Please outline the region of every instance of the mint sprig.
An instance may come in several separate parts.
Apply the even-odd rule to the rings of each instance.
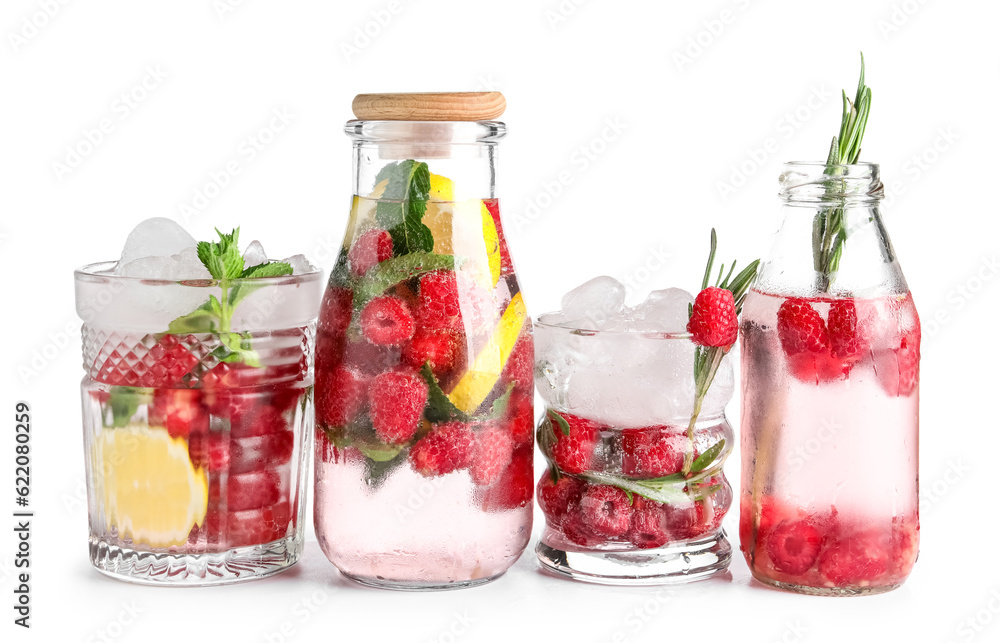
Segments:
[[[691,446],[685,454],[682,473],[686,476],[693,472],[695,463],[693,453],[694,430],[705,399],[723,359],[730,347],[710,347],[696,346],[694,364],[695,396],[693,410],[689,423],[687,433]],[[725,262],[721,266],[714,286],[728,290],[733,294],[736,314],[739,317],[746,294],[756,277],[759,265],[759,259],[753,261],[733,278],[736,262],[734,261],[725,275]],[[714,227],[711,232],[710,252],[703,278],[701,289],[708,288],[717,249],[717,235]],[[693,310],[689,305],[689,317]]]
[[[390,233],[393,240],[395,256],[415,252],[432,252],[435,240],[431,231],[422,221],[426,209],[430,191],[430,174],[427,164],[410,159],[383,167],[375,179],[380,182],[387,177],[388,181],[376,207],[376,222]]]
[[[871,101],[871,90],[865,84],[865,71],[864,58],[862,53],[859,82],[853,103],[848,97],[846,91],[842,91],[843,109],[840,130],[832,140],[826,163],[825,174],[833,177],[843,175],[843,165],[857,164],[869,114]],[[844,207],[822,209],[815,217],[813,227],[813,246],[814,268],[818,275],[819,289],[823,292],[828,292],[838,271],[848,233]],[[834,193],[841,189],[835,179],[831,179],[827,192]]]
[[[232,331],[232,320],[235,310],[245,298],[260,286],[243,280],[259,278],[284,276],[292,274],[292,267],[286,262],[273,262],[247,267],[238,245],[240,229],[236,227],[229,235],[215,229],[220,238],[218,242],[199,242],[197,248],[198,257],[214,279],[218,281],[222,296],[211,295],[208,301],[193,312],[173,320],[168,327],[168,332],[172,334],[205,333],[218,333],[221,344],[212,354],[220,361],[230,363],[238,362],[257,367],[261,365],[258,354],[252,349],[250,333],[237,333]]]

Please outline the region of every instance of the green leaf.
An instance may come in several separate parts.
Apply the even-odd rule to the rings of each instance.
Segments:
[[[390,477],[393,472],[401,466],[407,463],[407,458],[405,452],[401,452],[395,457],[388,460],[378,460],[371,458],[366,458],[364,461],[365,466],[364,481],[367,486],[373,489],[377,489]]]
[[[215,250],[215,244],[203,241],[197,244],[197,253],[199,258],[214,279],[222,279],[224,275],[224,269],[221,257]]]
[[[727,441],[723,439],[713,445],[696,458],[691,468],[691,473],[696,473],[702,471],[712,464],[723,450]]]
[[[273,262],[261,264],[247,268],[238,276],[241,278],[264,278],[285,276],[293,274],[293,270],[289,263],[274,261]]]
[[[214,332],[219,328],[219,316],[211,310],[207,310],[203,307],[195,310],[187,315],[178,318],[172,321],[168,326],[168,333],[173,334],[209,333]]]
[[[424,414],[428,421],[435,423],[441,423],[455,420],[464,422],[470,420],[469,416],[457,408],[443,391],[440,386],[430,367],[429,362],[425,362],[419,371],[428,385],[428,399]]]
[[[132,420],[141,405],[152,403],[152,389],[118,386],[111,386],[108,406],[111,411],[111,422],[109,426],[119,428],[127,426]]]
[[[557,412],[551,409],[547,409],[548,415],[555,421],[563,435],[568,437],[570,434],[570,426],[564,417]]]
[[[388,175],[388,183],[376,206],[376,222],[390,233],[393,239],[395,255],[402,255],[413,252],[432,252],[434,243],[433,236],[429,228],[422,223],[430,190],[430,174],[427,164],[413,160],[400,161],[393,169],[384,168],[375,179]]]
[[[357,284],[354,291],[354,303],[356,307],[360,306],[383,293],[390,288],[401,282],[424,273],[437,270],[455,270],[455,258],[450,255],[442,255],[420,252],[394,257],[380,263],[369,271]]]
[[[251,335],[247,333],[243,335],[233,332],[224,332],[219,334],[219,338],[222,343],[212,354],[222,362],[231,363],[243,363],[254,368],[262,366],[259,356],[251,347]]]
[[[371,460],[382,463],[391,461],[399,456],[404,447],[388,445],[381,443],[368,443],[361,441],[357,441],[352,444],[362,453]]]
[[[504,394],[499,397],[492,403],[490,411],[480,416],[476,416],[472,418],[475,421],[487,421],[502,418],[506,413],[511,398],[515,383],[511,382],[508,386]]]

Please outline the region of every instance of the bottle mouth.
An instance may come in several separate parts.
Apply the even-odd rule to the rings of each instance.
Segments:
[[[884,197],[884,188],[880,178],[880,170],[878,164],[866,163],[831,165],[821,162],[790,162],[784,164],[779,180],[780,187],[779,197],[790,204],[875,204]]]
[[[494,144],[506,135],[506,125],[499,121],[392,121],[358,120],[349,120],[345,125],[345,133],[357,144],[415,144],[424,147],[442,146]]]

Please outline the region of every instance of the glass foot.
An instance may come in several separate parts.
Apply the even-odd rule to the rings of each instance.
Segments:
[[[704,579],[727,569],[732,555],[732,550],[724,532],[720,531],[717,535],[704,540],[686,542],[653,549],[628,551],[572,550],[557,549],[547,544],[543,538],[536,547],[536,552],[543,569],[557,575],[587,582],[614,585],[652,585],[681,583]]]
[[[855,596],[876,595],[890,591],[899,587],[902,583],[897,583],[875,586],[835,587],[816,587],[778,581],[759,575],[756,571],[751,570],[754,579],[768,586],[797,593],[818,596],[839,596],[844,597]]]
[[[443,591],[470,588],[487,584],[499,578],[503,573],[490,577],[476,579],[446,582],[404,581],[355,575],[341,571],[343,576],[359,584],[374,588],[403,591]]]
[[[92,538],[90,548],[91,561],[98,571],[115,579],[141,584],[154,585],[199,586],[228,584],[258,579],[281,572],[291,567],[300,557],[302,550],[301,537],[290,536],[283,539],[261,545],[236,548],[224,552],[197,554],[180,554],[140,551],[122,547]]]

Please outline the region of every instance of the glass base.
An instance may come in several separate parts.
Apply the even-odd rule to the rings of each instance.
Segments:
[[[302,550],[301,536],[291,536],[261,545],[235,548],[224,552],[196,554],[175,554],[140,551],[122,547],[91,538],[90,549],[90,560],[98,571],[113,578],[133,583],[151,585],[195,586],[220,585],[255,580],[276,574],[290,568],[300,557]]]
[[[874,595],[888,592],[901,586],[903,582],[885,585],[865,587],[847,587],[843,588],[833,587],[817,587],[801,585],[774,580],[760,575],[756,571],[751,570],[754,579],[768,586],[797,593],[818,596],[838,596],[842,597]]]
[[[442,591],[471,588],[487,584],[501,577],[504,572],[491,577],[441,583],[414,581],[404,581],[355,575],[341,571],[342,575],[350,580],[365,586],[375,588],[402,591]]]
[[[544,570],[557,575],[587,582],[612,585],[653,585],[689,582],[704,579],[726,570],[731,559],[732,549],[723,530],[716,535],[704,540],[684,542],[653,549],[626,551],[602,551],[598,550],[570,551],[551,547],[542,540],[536,547],[537,556]]]

